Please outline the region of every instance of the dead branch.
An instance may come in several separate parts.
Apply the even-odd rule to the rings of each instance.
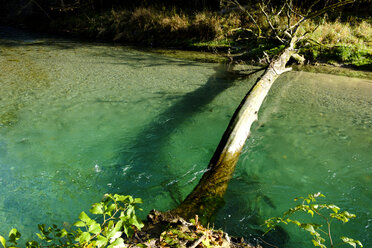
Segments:
[[[234,4],[238,6],[242,11],[246,13],[253,22],[257,28],[258,30],[258,35],[256,36],[261,37],[262,31],[257,22],[246,8],[239,4],[238,0],[233,0]]]
[[[330,10],[336,9],[348,4],[355,2],[357,0],[344,0],[346,1],[339,2],[328,6],[323,8],[323,9],[316,11],[302,18],[296,23],[287,29],[292,33],[297,33],[296,32],[298,28],[303,22],[307,20],[321,15],[325,13]]]

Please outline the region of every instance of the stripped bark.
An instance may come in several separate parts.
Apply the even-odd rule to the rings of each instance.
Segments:
[[[218,209],[223,201],[223,197],[233,173],[243,147],[250,134],[250,130],[252,123],[258,119],[257,114],[262,104],[272,85],[281,74],[291,70],[285,66],[291,57],[303,62],[304,59],[296,53],[295,46],[301,40],[308,34],[306,33],[299,37],[297,35],[300,25],[308,19],[321,15],[327,11],[335,9],[354,2],[356,0],[346,0],[327,6],[320,10],[313,12],[309,11],[294,24],[292,24],[291,14],[300,15],[292,9],[291,1],[284,1],[287,8],[288,24],[286,28],[278,32],[277,28],[270,22],[270,18],[265,11],[265,5],[260,5],[261,9],[274,32],[274,36],[282,43],[286,45],[284,50],[276,57],[272,59],[264,73],[256,82],[246,95],[235,112],[208,166],[208,170],[204,173],[199,183],[194,189],[178,207],[170,211],[171,214],[178,215],[186,219],[194,218],[197,214],[203,222],[208,222]],[[244,10],[237,0],[229,0],[231,1]],[[258,27],[259,37],[262,30]],[[284,6],[279,12],[283,12]],[[314,5],[318,2],[317,0]]]
[[[295,48],[295,44],[297,41],[297,37],[293,37],[289,45],[288,45],[277,58],[273,59],[261,77],[256,82],[249,92],[246,95],[235,112],[208,166],[208,170],[204,174],[196,187],[177,208],[170,212],[187,219],[193,218],[197,214],[203,219],[208,221],[213,215],[223,201],[223,196],[233,173],[240,154],[245,143],[250,134],[250,128],[253,122],[257,120],[257,114],[274,81],[283,73],[291,70],[291,68],[287,68],[286,65],[290,58],[296,53]]]

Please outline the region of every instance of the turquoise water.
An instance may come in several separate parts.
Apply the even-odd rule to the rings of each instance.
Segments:
[[[27,238],[33,234],[38,223],[66,225],[75,221],[79,213],[101,198],[106,192],[129,194],[144,198],[143,217],[151,208],[166,210],[176,206],[193,188],[201,176],[234,110],[255,79],[239,80],[225,72],[221,66],[167,58],[119,46],[77,42],[58,39],[2,28],[0,32],[0,171],[0,233],[5,234],[11,227],[17,227]],[[291,72],[281,77],[274,85],[259,115],[259,120],[254,126],[226,195],[226,203],[216,217],[215,226],[236,235],[248,237],[252,233],[257,233],[263,220],[279,214],[292,206],[294,197],[322,191],[328,200],[357,215],[356,219],[345,225],[334,226],[335,235],[341,234],[361,240],[368,248],[371,244],[372,162],[372,82],[369,80],[300,72]],[[305,234],[289,228],[290,239],[284,247],[312,247],[311,243],[303,238]]]

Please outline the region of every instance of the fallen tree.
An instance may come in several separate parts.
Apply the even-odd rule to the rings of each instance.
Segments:
[[[291,68],[286,66],[291,57],[299,61],[303,61],[303,58],[297,52],[297,44],[306,37],[307,33],[299,33],[299,27],[307,20],[321,15],[326,12],[354,2],[354,0],[347,0],[329,5],[316,11],[312,10],[314,6],[322,1],[319,0],[314,2],[307,12],[300,14],[298,10],[293,5],[291,0],[286,0],[277,11],[269,6],[269,1],[262,1],[259,6],[266,19],[267,24],[271,29],[271,37],[266,37],[266,39],[276,39],[280,45],[285,45],[279,54],[271,58],[266,69],[263,74],[256,82],[243,99],[234,114],[214,154],[209,163],[207,171],[203,175],[201,179],[194,189],[178,207],[170,211],[171,214],[180,216],[186,219],[190,219],[197,215],[207,223],[220,207],[223,202],[223,198],[235,168],[244,145],[250,134],[250,129],[253,122],[257,120],[259,110],[265,98],[276,79],[282,74],[291,70]],[[232,0],[231,2],[237,6],[240,10],[245,11],[255,24],[258,23],[250,13],[236,0]],[[287,24],[283,29],[276,21],[281,14],[287,17]],[[262,30],[257,24],[256,37],[262,38]]]

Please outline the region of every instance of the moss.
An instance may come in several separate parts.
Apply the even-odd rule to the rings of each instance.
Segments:
[[[223,63],[228,61],[227,57],[226,56],[210,52],[196,51],[174,50],[176,49],[146,49],[146,51],[164,55],[173,58],[183,59],[196,61],[200,62],[215,63]]]
[[[316,73],[321,73],[337,75],[351,77],[359,78],[363,78],[372,80],[372,71],[356,70],[352,68],[343,67],[339,66],[333,66],[325,64],[321,65],[320,64],[318,65],[312,65],[296,66],[292,66],[294,70],[311,72]]]

